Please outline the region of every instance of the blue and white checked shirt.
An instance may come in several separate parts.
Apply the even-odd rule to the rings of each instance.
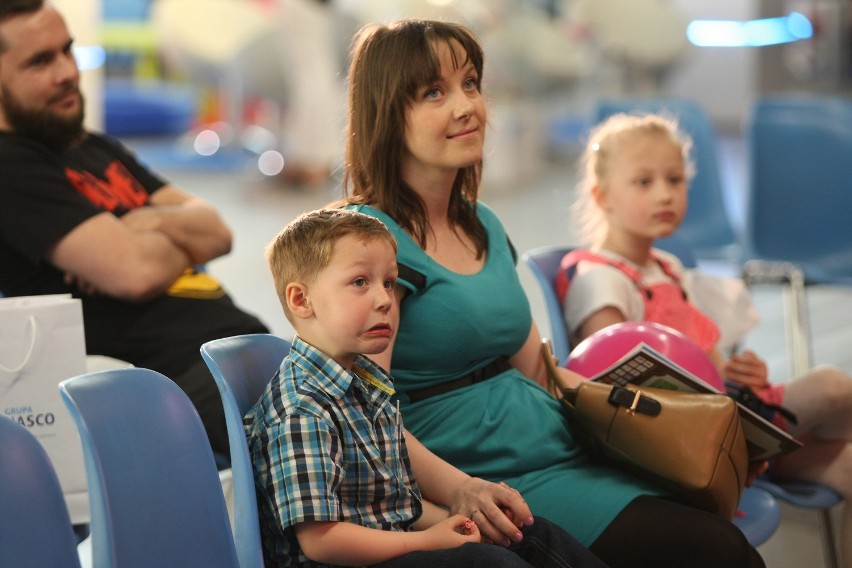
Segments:
[[[251,453],[260,508],[261,527],[267,566],[320,566],[301,554],[293,526],[304,521],[345,521],[382,530],[406,531],[422,513],[420,493],[413,479],[399,412],[391,402],[392,379],[367,357],[357,356],[352,373],[296,336],[288,356],[258,402],[243,419]],[[375,387],[363,378],[374,376]]]

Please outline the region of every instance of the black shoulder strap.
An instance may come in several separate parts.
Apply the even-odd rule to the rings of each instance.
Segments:
[[[516,248],[514,246],[510,238],[507,235],[507,243],[509,247],[513,260],[514,263],[517,264],[518,257]]]
[[[407,281],[419,292],[425,288],[427,280],[426,275],[405,264],[398,262],[398,270],[400,279]]]

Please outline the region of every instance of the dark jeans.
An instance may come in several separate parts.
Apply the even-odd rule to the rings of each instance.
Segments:
[[[533,526],[522,528],[523,540],[507,548],[489,544],[479,544],[469,543],[456,548],[433,551],[416,551],[376,565],[374,568],[433,568],[439,566],[443,568],[509,568],[522,567],[559,568],[605,568],[605,564],[590,552],[564,530],[541,517],[537,517]]]

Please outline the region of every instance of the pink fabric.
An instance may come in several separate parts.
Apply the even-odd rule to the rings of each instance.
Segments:
[[[778,406],[783,406],[786,385],[782,384],[772,384],[762,389],[753,389],[754,393],[762,400],[767,403]],[[788,431],[788,423],[781,413],[776,413],[773,419],[773,423],[784,431]]]
[[[720,332],[715,323],[688,300],[680,284],[680,279],[665,260],[652,254],[652,260],[658,263],[665,274],[670,278],[670,282],[646,286],[642,284],[642,274],[627,263],[604,256],[585,249],[575,249],[564,256],[555,284],[560,301],[564,302],[577,264],[582,260],[608,265],[618,269],[633,281],[642,296],[645,311],[644,320],[662,324],[681,332],[698,344],[701,348],[708,352],[715,347],[720,337]]]

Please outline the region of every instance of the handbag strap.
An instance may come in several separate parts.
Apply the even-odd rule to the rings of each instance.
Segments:
[[[611,387],[606,401],[612,406],[625,408],[627,413],[634,415],[637,413],[649,416],[657,416],[661,410],[661,403],[643,392],[639,389],[631,389],[623,387],[611,385],[606,385]],[[571,408],[576,408],[580,393],[584,387],[588,387],[592,384],[604,386],[604,383],[581,383],[577,388],[566,388],[562,390],[563,398],[563,403],[569,404]]]
[[[655,416],[659,414],[661,409],[660,403],[656,400],[647,395],[644,395],[640,389],[633,390],[617,386],[613,386],[607,401],[614,406],[621,406],[626,407],[628,412],[632,414],[638,413],[651,416]]]
[[[31,315],[28,319],[30,331],[30,342],[23,360],[18,366],[8,367],[0,363],[0,371],[8,373],[16,373],[22,370],[28,363],[33,352],[36,341],[37,332],[36,327],[36,317]]]

